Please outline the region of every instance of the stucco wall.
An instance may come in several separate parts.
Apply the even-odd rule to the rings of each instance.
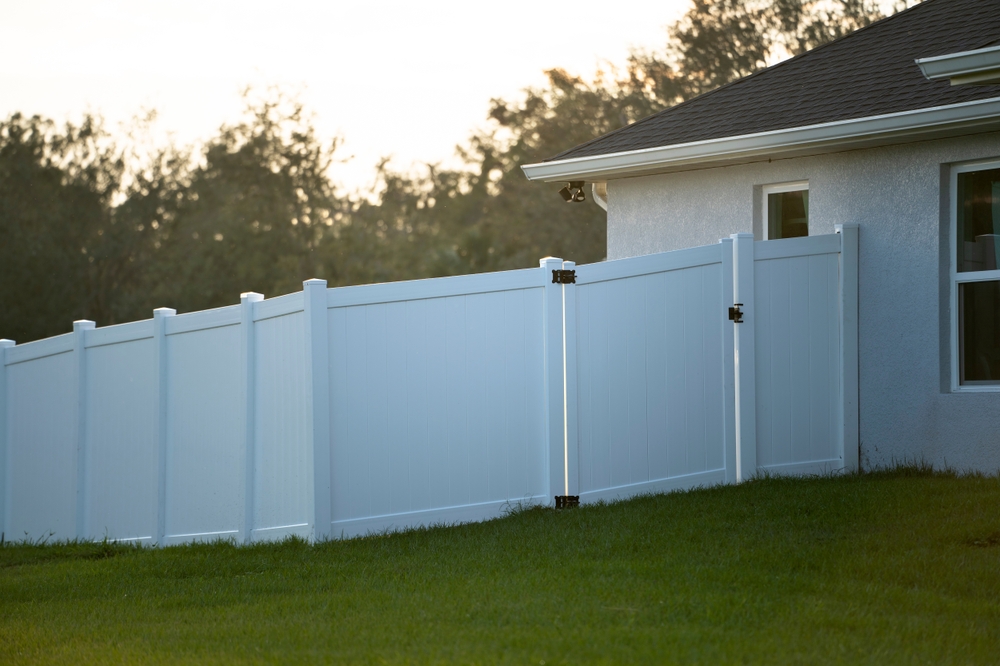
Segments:
[[[836,223],[860,223],[859,330],[861,453],[864,468],[922,459],[939,467],[1000,471],[1000,393],[951,393],[950,384],[948,253],[949,208],[947,183],[950,164],[1000,157],[1000,134],[982,135],[680,173],[612,181],[609,185],[608,258],[613,259],[712,243],[735,232],[752,232],[761,239],[760,196],[761,185],[802,180],[810,181],[810,234],[833,233]]]

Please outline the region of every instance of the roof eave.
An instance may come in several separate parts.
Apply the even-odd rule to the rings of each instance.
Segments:
[[[521,167],[529,180],[553,181],[574,180],[601,181],[612,179],[744,163],[768,159],[812,155],[866,147],[1000,129],[1000,97],[963,103],[772,131],[638,150],[560,160],[526,165]]]
[[[992,84],[1000,82],[1000,45],[985,48],[933,57],[919,59],[915,61],[927,79],[936,81],[948,79],[953,86],[961,85]]]

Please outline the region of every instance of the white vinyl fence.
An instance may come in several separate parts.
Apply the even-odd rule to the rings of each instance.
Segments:
[[[245,293],[239,305],[183,315],[159,308],[151,320],[102,328],[76,321],[73,333],[22,345],[0,340],[0,526],[7,539],[112,539],[167,544],[226,537],[243,542],[289,536],[323,539],[431,523],[476,520],[497,516],[509,502],[552,503],[554,496],[579,496],[582,502],[741,480],[763,469],[786,474],[857,468],[857,227],[843,227],[834,235],[754,243],[749,235],[736,235],[716,245],[584,266],[548,257],[537,269],[335,289],[310,279],[299,293],[272,299]],[[553,270],[575,270],[575,284],[554,284]],[[743,323],[731,322],[728,312],[738,302]]]

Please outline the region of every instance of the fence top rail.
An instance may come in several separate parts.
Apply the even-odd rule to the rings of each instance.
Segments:
[[[170,335],[241,324],[241,314],[239,304],[220,308],[189,313],[168,317],[165,323],[165,335]]]
[[[98,328],[86,332],[84,348],[91,348],[153,338],[154,334],[152,319],[138,321]]]
[[[305,306],[304,293],[300,291],[297,292],[257,302],[253,304],[253,319],[255,322],[288,315],[303,311]]]
[[[4,358],[4,365],[12,365],[72,351],[74,347],[73,333],[64,334],[7,348]]]
[[[754,260],[766,260],[826,254],[839,254],[842,246],[842,235],[837,233],[825,235],[761,241],[754,242]]]
[[[614,280],[656,273],[667,272],[721,263],[723,243],[721,243],[641,256],[578,266],[576,284],[587,284]]]
[[[366,285],[331,288],[327,290],[327,308],[334,308],[404,301],[421,300],[522,289],[541,288],[544,284],[543,268],[532,268],[499,272],[485,273]]]

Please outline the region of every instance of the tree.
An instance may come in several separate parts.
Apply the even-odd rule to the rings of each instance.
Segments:
[[[541,160],[853,30],[880,16],[872,0],[695,0],[689,12],[671,29],[665,49],[634,52],[622,70],[608,67],[588,80],[554,68],[545,87],[527,89],[519,100],[491,100],[488,126],[457,149],[465,167],[451,171],[430,166],[419,176],[400,174],[380,165],[378,199],[342,196],[327,175],[339,142],[319,140],[301,104],[270,89],[261,98],[248,91],[246,113],[197,150],[169,147],[137,154],[133,138],[118,147],[95,117],[59,130],[52,121],[15,115],[0,124],[0,334],[24,341],[68,330],[73,318],[91,318],[103,325],[148,317],[151,308],[166,305],[185,311],[232,304],[239,293],[253,289],[271,297],[300,289],[302,280],[317,276],[339,285],[529,267],[548,254],[587,263],[603,259],[606,248],[605,213],[592,204],[567,206],[556,193],[560,185],[528,182],[519,167]]]
[[[548,71],[549,87],[526,90],[524,102],[514,104],[498,99],[492,101],[490,115],[492,130],[473,135],[459,150],[467,170],[440,170],[430,165],[422,178],[395,173],[383,167],[380,173],[382,187],[376,205],[362,201],[351,216],[351,226],[377,229],[378,243],[394,260],[381,264],[387,268],[379,278],[428,277],[534,266],[542,255],[559,255],[579,261],[599,261],[605,256],[605,214],[595,206],[567,207],[551,187],[543,188],[524,179],[520,165],[545,158],[569,146],[624,125],[658,108],[640,89],[600,77],[591,83],[560,70]]]
[[[846,35],[883,17],[878,5],[871,0],[693,0],[693,7],[668,31],[670,39],[661,53],[638,53],[633,56],[633,67],[651,77],[661,99],[680,101],[702,94],[788,57],[800,54]]]
[[[401,254],[418,247],[421,253],[398,266],[398,277],[453,274],[535,266],[540,256],[555,255],[582,262],[598,261],[606,255],[606,215],[594,205],[566,205],[555,192],[561,185],[527,182],[519,167],[541,160],[753,72],[777,60],[816,47],[882,17],[872,0],[695,0],[691,10],[668,31],[670,39],[662,51],[634,51],[624,70],[599,71],[591,82],[557,69],[549,71],[547,87],[526,89],[521,101],[491,100],[488,130],[476,133],[458,151],[466,166],[465,171],[442,173],[430,168],[425,178],[410,178],[400,174],[382,174],[386,186],[376,210],[363,206],[362,225],[376,219],[387,227],[386,238]]]
[[[225,127],[197,153],[167,147],[142,156],[116,144],[95,117],[59,130],[51,121],[14,115],[0,125],[0,298],[0,335],[26,341],[67,331],[74,319],[90,318],[102,325],[147,318],[154,307],[167,305],[186,311],[232,304],[243,291],[256,290],[272,296],[301,289],[302,280],[332,272],[321,246],[344,216],[345,205],[326,174],[338,142],[319,142],[300,105],[273,93],[262,101],[249,100],[244,120]]]
[[[117,315],[113,301],[134,278],[139,266],[137,259],[151,243],[148,227],[135,228],[113,209],[114,200],[120,193],[125,170],[123,161],[98,119],[87,116],[79,126],[68,124],[60,131],[51,121],[14,114],[0,124],[0,286],[0,335],[25,341],[68,331],[74,319],[91,318],[114,324]]]
[[[162,246],[156,259],[154,292],[159,300],[186,311],[232,304],[241,292],[253,290],[272,296],[299,290],[303,279],[325,276],[328,270],[319,247],[343,217],[344,205],[327,175],[338,141],[320,142],[301,105],[272,92],[267,98],[255,102],[248,91],[246,115],[241,122],[222,127],[218,136],[207,143],[202,152],[201,161],[176,184],[160,236]]]

